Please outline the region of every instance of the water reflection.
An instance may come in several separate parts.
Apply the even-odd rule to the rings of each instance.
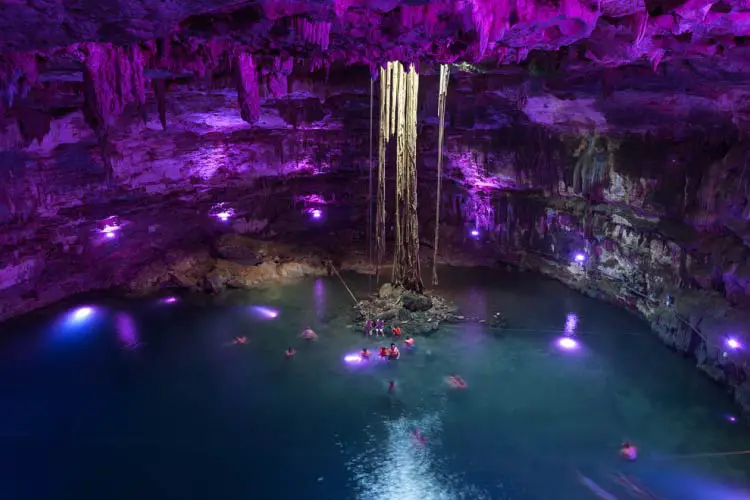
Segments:
[[[454,500],[462,498],[469,498],[480,500],[488,497],[470,488],[456,488],[456,478],[444,470],[445,466],[435,456],[431,448],[437,444],[437,436],[441,430],[441,422],[437,414],[416,419],[402,418],[384,423],[384,435],[369,435],[367,451],[349,462],[348,467],[354,475],[359,492],[358,498],[365,500]]]
[[[115,316],[115,327],[118,339],[124,348],[129,348],[131,349],[137,347],[139,343],[139,336],[137,327],[134,318],[129,314],[121,312]]]
[[[325,314],[326,300],[326,295],[325,284],[322,278],[317,278],[314,284],[314,300],[316,315],[318,320],[322,320]]]
[[[569,313],[566,318],[565,328],[564,331],[565,335],[573,335],[577,329],[578,323],[578,316],[573,313]]]

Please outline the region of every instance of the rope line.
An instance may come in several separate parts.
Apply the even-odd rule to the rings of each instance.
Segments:
[[[684,459],[703,458],[721,457],[728,456],[746,455],[750,454],[750,449],[746,450],[742,450],[727,452],[710,452],[690,454],[678,455],[673,455],[660,458],[663,460]]]

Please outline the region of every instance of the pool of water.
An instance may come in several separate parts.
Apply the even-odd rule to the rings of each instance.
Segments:
[[[379,345],[350,325],[351,300],[337,278],[322,278],[250,292],[232,292],[219,297],[186,296],[135,301],[112,298],[81,299],[0,326],[0,496],[4,499],[324,499],[403,500],[419,499],[580,500],[597,498],[581,481],[583,475],[618,498],[633,498],[613,478],[619,473],[643,484],[659,498],[681,500],[750,500],[750,455],[699,456],[750,448],[750,431],[727,417],[735,411],[726,395],[683,359],[659,344],[643,323],[623,311],[578,295],[557,283],[531,274],[443,269],[441,292],[456,301],[467,315],[487,317],[500,310],[508,317],[511,329],[497,336],[476,323],[449,326],[429,338],[417,338],[417,348],[393,362],[344,363],[344,355]],[[628,437],[641,449],[638,462],[626,463],[617,458],[619,443]],[[464,392],[447,389],[443,378],[452,372],[461,375],[470,386]],[[567,331],[575,331],[579,349],[561,350],[556,341]],[[367,276],[345,277],[358,294],[370,287]],[[302,343],[298,333],[308,325],[321,336],[317,343]],[[299,351],[293,360],[284,360],[283,351],[290,345]],[[231,345],[237,335],[247,335],[248,345]],[[413,438],[415,428],[426,438],[424,444]],[[394,395],[386,390],[391,379],[398,385]]]

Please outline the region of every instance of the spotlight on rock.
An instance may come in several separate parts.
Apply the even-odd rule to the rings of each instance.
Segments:
[[[726,339],[725,343],[727,347],[733,350],[738,350],[742,348],[742,344],[735,338],[734,337],[730,337]]]
[[[470,235],[475,238],[478,238],[480,234],[480,233],[477,229],[473,229],[472,231],[471,229]]]
[[[574,258],[575,262],[579,263],[583,263],[586,259],[586,258],[585,254],[581,253],[577,253]]]
[[[730,414],[725,416],[726,420],[730,423],[736,423],[738,418],[733,415]]]
[[[115,238],[117,233],[121,230],[122,226],[118,216],[111,216],[104,219],[97,221],[97,231],[101,234],[106,238],[111,239]]]
[[[570,337],[563,337],[559,339],[558,338],[557,343],[558,347],[564,350],[569,351],[576,350],[579,346],[578,342],[574,339]]]
[[[209,214],[222,222],[225,222],[232,218],[235,214],[235,210],[227,205],[227,203],[220,203],[213,206],[209,212]]]
[[[314,209],[310,212],[313,219],[320,219],[322,216],[322,211],[319,209]]]
[[[160,300],[160,303],[165,304],[173,304],[177,302],[178,300],[176,297],[172,296],[167,296],[169,297],[165,297]]]

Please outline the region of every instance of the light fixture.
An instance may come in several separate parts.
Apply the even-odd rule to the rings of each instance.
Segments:
[[[576,350],[579,346],[578,342],[574,339],[570,337],[566,336],[561,338],[557,340],[557,345],[561,348],[565,350]]]

